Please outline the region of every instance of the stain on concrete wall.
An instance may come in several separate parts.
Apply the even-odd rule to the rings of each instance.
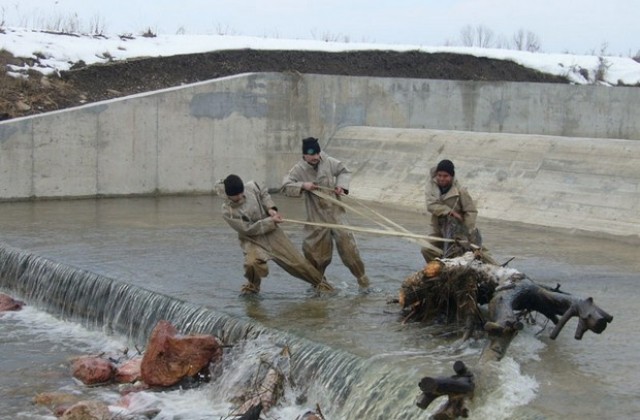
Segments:
[[[0,144],[2,144],[6,142],[17,132],[18,132],[18,128],[16,126],[4,125],[5,126],[0,125]]]

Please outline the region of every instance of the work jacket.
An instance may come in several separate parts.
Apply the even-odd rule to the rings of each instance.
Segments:
[[[454,177],[452,186],[445,194],[441,194],[439,186],[437,184],[435,176],[436,171],[434,166],[430,172],[430,180],[427,184],[425,191],[427,209],[431,215],[431,224],[435,232],[441,235],[439,218],[448,216],[453,210],[462,215],[465,226],[470,234],[476,227],[477,209],[471,197],[466,188],[462,187]]]
[[[328,155],[324,152],[320,152],[321,158],[316,168],[301,159],[284,178],[282,190],[285,196],[298,197],[303,194],[309,222],[340,223],[340,215],[345,212],[342,207],[321,198],[311,192],[302,189],[302,183],[311,182],[325,188],[318,191],[334,196],[332,192],[336,187],[340,187],[348,193],[351,176],[351,171],[340,161]]]
[[[262,237],[278,229],[277,224],[273,221],[269,215],[268,210],[276,207],[268,191],[261,189],[254,181],[250,181],[244,184],[244,198],[241,202],[236,203],[227,198],[222,206],[222,215],[224,219],[238,234],[241,244],[244,250],[244,243],[248,241],[255,243],[260,243]]]

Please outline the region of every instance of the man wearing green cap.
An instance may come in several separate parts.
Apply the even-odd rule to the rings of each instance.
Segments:
[[[302,139],[302,158],[283,179],[283,193],[288,196],[297,197],[304,196],[308,222],[315,222],[333,224],[343,224],[344,208],[312,193],[317,190],[321,192],[332,193],[339,199],[343,195],[348,194],[351,177],[351,171],[340,161],[322,152],[318,140],[312,137]],[[307,235],[303,242],[303,255],[323,274],[332,259],[334,241],[341,260],[354,276],[360,287],[369,287],[369,280],[365,273],[365,267],[360,255],[354,235],[346,230],[307,225],[305,228]]]

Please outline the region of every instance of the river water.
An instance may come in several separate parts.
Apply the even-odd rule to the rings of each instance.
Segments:
[[[241,298],[242,256],[236,236],[220,217],[221,198],[202,196],[0,203],[0,243],[44,258],[205,308],[267,329],[322,345],[322,352],[335,352],[340,360],[335,369],[358,365],[358,379],[348,385],[338,400],[327,391],[328,379],[316,379],[311,366],[309,383],[304,385],[309,407],[319,403],[328,419],[375,418],[381,419],[428,418],[429,413],[414,407],[421,376],[450,376],[452,361],[462,359],[471,367],[479,356],[483,342],[461,343],[449,334],[450,329],[416,324],[402,325],[398,306],[387,302],[396,297],[400,284],[409,275],[423,267],[418,245],[398,237],[356,234],[372,287],[365,294],[335,255],[326,277],[339,289],[333,296],[316,296],[305,283],[289,276],[273,263],[259,298]],[[635,418],[640,411],[640,328],[635,320],[640,255],[637,246],[609,238],[589,237],[575,233],[482,220],[479,223],[485,243],[498,261],[516,258],[508,265],[525,273],[535,281],[554,286],[560,282],[563,290],[583,297],[591,296],[615,318],[601,336],[588,332],[580,342],[572,339],[576,323],[570,320],[556,341],[547,338],[552,327],[540,324],[528,327],[513,341],[506,358],[483,373],[475,399],[470,403],[471,419]],[[30,403],[35,393],[58,389],[72,392],[87,392],[68,377],[68,357],[75,355],[144,344],[130,342],[131,338],[63,321],[32,304],[22,311],[0,317],[0,418],[52,418],[49,412]],[[229,414],[230,405],[214,388],[227,386],[218,381],[199,390],[173,391],[152,396],[163,409],[159,418],[217,419]],[[374,207],[387,217],[416,233],[426,233],[427,215],[382,207]],[[233,360],[236,370],[250,369],[246,361],[268,352],[277,353],[277,345],[266,339],[251,340]],[[286,218],[304,220],[302,200],[273,196]],[[271,418],[294,419],[307,408],[304,403],[291,400],[273,412]],[[286,224],[283,227],[297,245],[301,243],[303,235],[300,225]],[[369,221],[350,214],[350,224],[378,228]],[[93,389],[92,392],[115,401],[114,390]]]

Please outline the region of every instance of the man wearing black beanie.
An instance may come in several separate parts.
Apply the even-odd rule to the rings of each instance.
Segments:
[[[303,139],[302,144],[302,155],[320,155],[321,149],[317,138],[310,137]]]
[[[452,161],[445,159],[439,162],[436,168],[436,173],[439,172],[445,172],[447,173],[452,177],[456,176],[455,175],[454,165]]]
[[[425,190],[427,210],[431,215],[432,236],[450,239],[466,239],[477,246],[481,245],[481,238],[476,226],[477,210],[474,202],[466,188],[461,186],[455,176],[455,166],[451,160],[443,159],[435,167],[430,170],[430,176]],[[428,248],[422,247],[421,252],[427,262],[441,256],[450,257],[454,255],[447,255],[454,249],[446,243],[436,241],[434,245],[442,247],[443,255],[438,255]]]
[[[314,190],[326,194],[333,193],[337,199],[349,193],[349,185],[351,177],[351,171],[340,161],[322,151],[317,138],[310,137],[302,139],[302,159],[298,161],[284,178],[283,183],[283,193],[288,196],[297,197],[304,196],[308,222],[314,222],[334,224],[343,224],[344,208],[315,194]],[[307,234],[303,242],[303,255],[323,274],[332,259],[334,241],[341,260],[354,276],[360,287],[369,287],[369,281],[353,233],[340,229],[336,229],[314,226],[304,226]]]
[[[292,275],[309,283],[321,291],[332,291],[333,287],[325,280],[323,275],[305,259],[278,225],[284,221],[267,190],[261,189],[256,182],[250,181],[245,184],[239,176],[232,174],[225,178],[223,182],[226,199],[222,207],[222,215],[224,219],[237,233],[244,256],[244,269],[247,282],[241,289],[243,294],[254,294],[260,291],[262,278],[266,277],[269,272],[267,261],[272,260]]]
[[[238,195],[244,193],[244,184],[241,178],[237,175],[231,174],[224,180],[224,186],[225,194],[230,197]]]

